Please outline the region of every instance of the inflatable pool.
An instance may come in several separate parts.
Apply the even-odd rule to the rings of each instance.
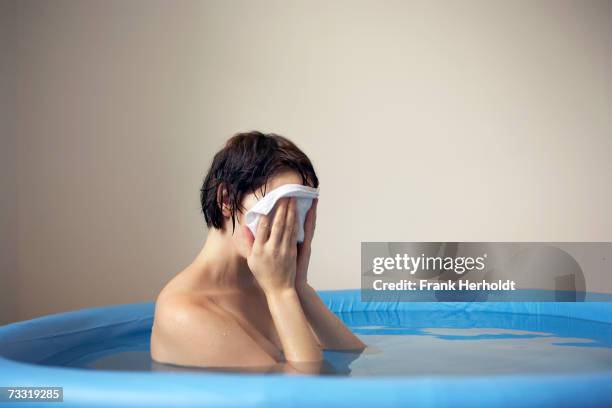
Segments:
[[[327,355],[329,370],[325,375],[299,375],[225,372],[156,370],[146,361],[153,310],[153,303],[123,305],[81,310],[43,317],[0,327],[0,387],[63,387],[63,403],[50,406],[75,407],[196,407],[392,407],[403,406],[426,407],[612,407],[612,303],[600,302],[569,303],[541,302],[454,303],[450,302],[361,302],[359,290],[320,292],[324,301],[371,347],[361,356],[339,353]]]

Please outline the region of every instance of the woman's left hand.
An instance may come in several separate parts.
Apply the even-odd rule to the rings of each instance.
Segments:
[[[296,271],[295,286],[298,290],[303,287],[307,286],[307,274],[311,251],[311,244],[314,233],[316,222],[316,210],[318,199],[314,199],[311,207],[307,213],[304,228],[304,242],[297,245],[298,252],[297,257],[297,264]]]

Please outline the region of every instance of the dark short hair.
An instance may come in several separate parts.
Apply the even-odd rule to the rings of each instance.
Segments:
[[[223,216],[219,199],[219,193],[222,188],[227,191],[232,220],[232,228],[235,229],[235,212],[243,210],[241,203],[244,195],[253,192],[265,186],[269,178],[285,170],[292,170],[298,173],[302,179],[302,184],[317,188],[319,182],[311,162],[307,156],[292,142],[285,137],[272,133],[267,134],[257,131],[251,131],[236,134],[227,141],[223,149],[217,152],[202,185],[200,197],[202,210],[207,226],[219,229],[223,228]]]

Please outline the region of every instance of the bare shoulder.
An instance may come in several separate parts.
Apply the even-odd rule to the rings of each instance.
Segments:
[[[174,339],[181,334],[197,333],[209,335],[217,332],[225,326],[231,325],[230,319],[225,318],[215,311],[212,301],[203,296],[197,296],[187,293],[176,293],[169,295],[162,294],[156,299],[153,332],[155,335],[164,336]]]
[[[236,321],[226,314],[221,313],[212,301],[204,296],[187,293],[178,293],[166,294],[162,292],[156,302],[155,315],[151,339],[151,354],[153,359],[159,362],[193,366],[218,367],[249,366],[263,366],[275,364],[274,358],[266,353],[243,329]]]
[[[164,331],[170,331],[174,329],[184,329],[186,325],[191,329],[193,324],[200,324],[204,323],[208,325],[219,323],[219,317],[211,309],[209,301],[205,298],[201,297],[197,298],[189,293],[181,293],[165,294],[162,292],[158,297],[155,304],[155,310],[154,329],[161,329]]]

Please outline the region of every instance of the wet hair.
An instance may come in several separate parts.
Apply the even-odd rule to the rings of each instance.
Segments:
[[[272,133],[266,134],[256,131],[238,133],[229,139],[221,150],[217,152],[200,191],[200,198],[202,210],[207,226],[222,229],[224,219],[221,208],[222,191],[227,191],[227,203],[231,212],[232,224],[232,232],[235,228],[235,216],[238,211],[242,212],[243,208],[241,204],[244,194],[254,193],[258,190],[262,190],[271,177],[283,171],[292,170],[298,173],[302,179],[302,184],[317,188],[319,184],[315,171],[310,160],[293,142],[282,136]],[[265,190],[261,193],[265,195]]]

